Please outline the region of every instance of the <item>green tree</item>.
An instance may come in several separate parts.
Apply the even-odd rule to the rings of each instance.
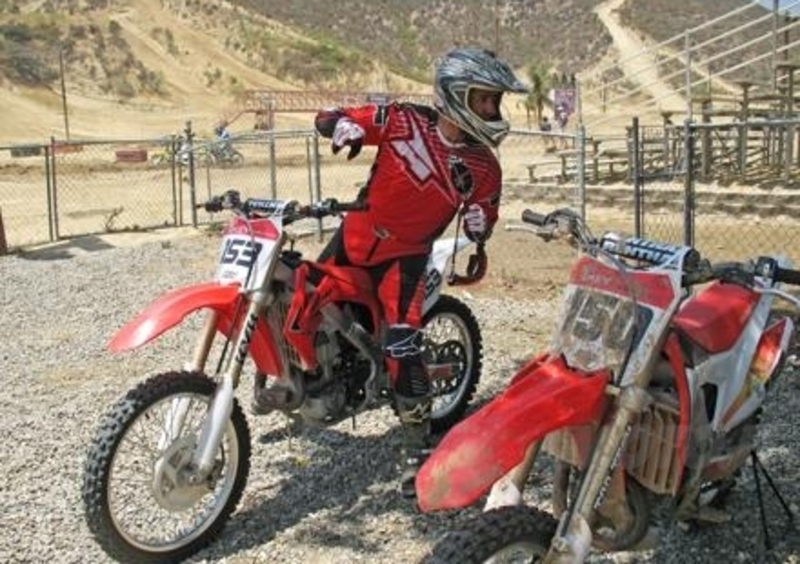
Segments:
[[[528,81],[530,89],[528,95],[521,103],[526,111],[527,126],[531,129],[532,122],[531,117],[533,116],[538,124],[541,119],[545,106],[551,106],[552,102],[549,97],[549,92],[552,87],[552,81],[549,69],[544,63],[538,60],[534,60],[528,67],[527,72]]]

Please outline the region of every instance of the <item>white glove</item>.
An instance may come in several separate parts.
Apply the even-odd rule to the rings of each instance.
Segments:
[[[350,150],[347,157],[349,160],[353,158],[360,152],[365,134],[365,130],[359,125],[348,118],[342,117],[337,122],[332,135],[332,150],[335,155],[345,146],[350,146]]]
[[[464,223],[468,231],[472,234],[478,236],[482,236],[485,232],[487,228],[487,218],[484,210],[479,204],[471,204],[464,215]]]

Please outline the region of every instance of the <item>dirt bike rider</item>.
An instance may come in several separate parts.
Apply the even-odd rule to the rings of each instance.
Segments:
[[[360,195],[367,202],[367,211],[348,214],[319,259],[337,264],[363,266],[372,275],[388,326],[384,348],[403,432],[404,468],[400,481],[403,497],[415,497],[414,476],[430,450],[431,385],[425,371],[421,354],[421,311],[426,263],[433,243],[463,207],[463,226],[468,237],[479,243],[478,264],[474,266],[475,282],[485,273],[486,257],[482,245],[490,236],[497,217],[501,191],[501,169],[493,151],[508,133],[509,125],[501,116],[500,106],[503,92],[527,93],[508,65],[488,50],[473,48],[453,49],[438,61],[434,79],[435,107],[398,103],[321,110],[314,121],[319,134],[331,139],[334,155],[348,145],[348,159],[354,158],[365,144],[379,146],[366,186]]]
[[[227,124],[223,122],[219,124],[215,127],[214,132],[216,139],[216,152],[220,155],[227,155],[231,153],[232,149],[231,135],[226,126]]]

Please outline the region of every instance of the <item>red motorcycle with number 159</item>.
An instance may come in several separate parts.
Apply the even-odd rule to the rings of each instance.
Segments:
[[[186,367],[151,377],[123,396],[102,420],[87,455],[82,492],[87,525],[97,542],[111,557],[127,563],[172,562],[187,558],[211,542],[220,531],[241,498],[250,471],[251,443],[247,420],[236,394],[246,362],[254,364],[252,415],[282,412],[295,422],[327,427],[382,405],[395,406],[382,346],[386,324],[369,275],[363,269],[327,265],[303,258],[286,227],[297,221],[359,212],[365,208],[360,201],[345,203],[330,199],[303,207],[294,201],[243,198],[231,190],[202,204],[207,213],[229,211],[234,214],[224,231],[214,280],[169,291],[119,330],[108,346],[113,353],[132,350],[152,341],[196,311],[208,312]],[[486,258],[476,254],[466,275],[454,274],[454,254],[472,244],[465,236],[436,240],[429,259],[423,307],[423,357],[433,390],[432,430],[441,433],[462,418],[479,380],[482,358],[482,340],[477,321],[466,304],[441,291],[446,281],[469,282],[479,277]]]
[[[616,551],[632,548],[648,533],[653,503],[668,499],[672,504],[672,519],[693,523],[716,523],[728,520],[723,504],[745,462],[752,461],[754,470],[768,476],[756,455],[756,433],[769,387],[783,368],[796,330],[792,317],[774,307],[776,298],[800,308],[800,299],[781,289],[781,283],[800,285],[800,274],[781,256],[763,256],[744,262],[711,263],[690,246],[677,246],[609,233],[597,240],[579,216],[567,209],[544,216],[525,210],[521,227],[547,239],[568,239],[582,251],[569,274],[561,315],[549,349],[521,368],[503,393],[449,431],[422,467],[416,479],[419,506],[424,512],[467,507],[489,492],[484,512],[441,539],[425,561],[430,563],[583,562],[591,550]],[[553,457],[552,513],[523,504],[523,490],[539,451]],[[790,518],[792,514],[771,480],[767,479]]]

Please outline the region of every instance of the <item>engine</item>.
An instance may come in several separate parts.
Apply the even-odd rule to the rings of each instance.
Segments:
[[[365,385],[370,374],[370,364],[368,359],[363,358],[353,346],[336,335],[320,333],[315,344],[319,366],[318,373],[307,377],[305,399],[299,410],[304,420],[310,423],[325,426],[333,424],[355,414],[361,407],[366,396]]]

